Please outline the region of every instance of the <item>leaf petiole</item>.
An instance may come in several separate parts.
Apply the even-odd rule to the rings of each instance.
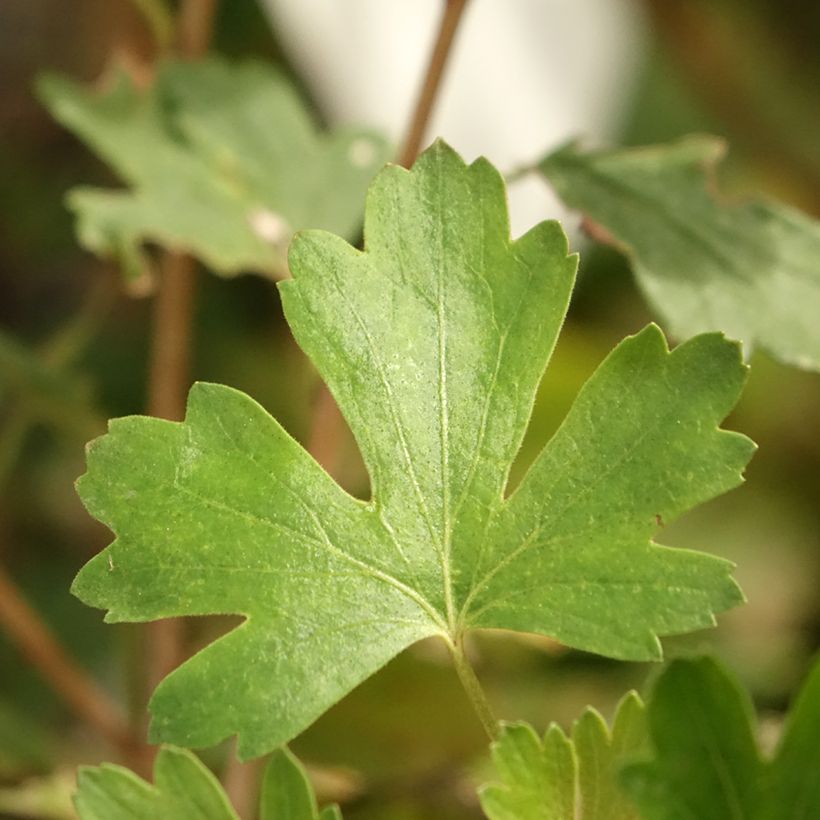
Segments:
[[[494,741],[498,738],[500,726],[478,678],[466,655],[463,645],[463,641],[460,637],[457,641],[448,641],[448,646],[452,655],[457,674],[466,694],[490,740]]]

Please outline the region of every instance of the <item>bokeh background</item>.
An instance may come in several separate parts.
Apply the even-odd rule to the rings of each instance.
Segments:
[[[69,596],[68,587],[79,566],[108,543],[108,533],[85,513],[72,488],[84,468],[83,444],[104,430],[106,418],[145,411],[152,300],[127,293],[113,264],[88,255],[77,245],[63,195],[76,184],[117,185],[116,177],[79,142],[55,123],[32,94],[33,78],[48,68],[93,83],[116,57],[151,63],[155,50],[150,28],[133,0],[2,0],[0,21],[0,567],[77,661],[140,721],[145,707],[134,687],[142,650],[138,627],[102,625],[102,616]],[[820,5],[810,0],[580,0],[576,2],[471,0],[428,137],[443,136],[470,159],[483,152],[504,171],[513,171],[571,136],[582,135],[592,144],[645,144],[704,130],[726,137],[732,149],[719,178],[727,197],[761,192],[820,215]],[[711,652],[723,657],[750,689],[768,727],[775,729],[820,642],[820,376],[790,369],[756,352],[746,393],[726,425],[750,435],[760,446],[743,487],[664,528],[663,543],[711,551],[732,558],[749,603],[723,617],[715,630],[665,642],[668,654]],[[292,748],[307,762],[322,797],[341,801],[348,818],[479,818],[474,786],[487,768],[484,737],[439,646],[422,644],[405,653],[319,720]],[[400,142],[421,79],[441,5],[437,0],[223,0],[218,9],[212,48],[231,57],[259,56],[279,65],[312,104],[319,122],[368,124]],[[251,274],[227,282],[204,271],[198,277],[191,377],[238,386],[259,400],[301,441],[306,441],[319,389],[317,376],[290,338],[273,283]],[[75,767],[119,758],[39,675],[0,625],[0,818],[68,818]],[[558,424],[580,385],[616,342],[651,319],[622,257],[586,242],[540,180],[524,179],[511,189],[515,233],[543,218],[564,217],[582,257],[579,286],[514,474],[518,477]],[[608,715],[625,690],[644,687],[653,669],[569,651],[544,639],[487,634],[473,639],[476,668],[500,717],[567,725],[590,703]],[[258,767],[230,767],[228,745],[203,756],[250,804]],[[367,494],[367,480],[348,435],[338,477],[351,491]],[[229,626],[210,619],[186,626],[191,650]]]

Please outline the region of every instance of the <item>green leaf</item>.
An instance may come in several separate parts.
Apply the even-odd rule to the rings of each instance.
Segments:
[[[653,758],[624,770],[624,783],[648,820],[809,820],[820,816],[820,662],[816,664],[789,717],[783,737],[772,760],[762,760],[756,744],[751,701],[736,680],[713,659],[675,660],[657,681],[648,707]]]
[[[761,808],[757,816],[761,820],[809,820],[820,817],[820,661],[816,661],[808,679],[804,685],[791,711],[773,761],[767,767],[767,788]]]
[[[73,802],[81,820],[192,820],[240,820],[229,803],[217,779],[193,754],[183,749],[165,747],[158,752],[154,767],[154,785],[148,784],[129,770],[118,765],[104,764],[95,768],[81,766],[78,776],[78,789]]]
[[[651,801],[663,804],[661,813],[652,807],[646,816],[698,820],[720,820],[750,818],[759,798],[761,766],[751,727],[752,707],[748,698],[722,668],[713,660],[705,658],[694,660],[674,660],[658,681],[649,703],[649,727],[656,758],[649,764],[639,764],[625,772],[625,782],[637,803],[647,812],[642,793],[651,794]]]
[[[73,801],[81,820],[239,820],[216,778],[190,751],[173,747],[163,747],[158,753],[154,767],[154,784],[150,785],[125,768],[106,763],[98,767],[81,767],[78,777],[78,789]],[[337,806],[330,806],[319,813],[311,785],[301,764],[285,747],[274,752],[266,768],[260,800],[260,820],[342,820]]]
[[[287,748],[283,747],[273,753],[263,780],[260,811],[260,820],[337,820],[341,820],[341,814],[337,806],[330,806],[319,812],[312,787],[302,766]]]
[[[644,705],[636,693],[631,692],[622,699],[616,712],[611,733],[601,715],[590,706],[573,727],[572,739],[578,762],[578,801],[576,820],[641,820],[637,809],[622,787],[618,778],[621,767],[625,761],[643,751],[647,740],[647,729]]]
[[[215,272],[228,276],[250,270],[281,277],[287,271],[285,252],[293,231],[307,227],[323,228],[351,237],[360,225],[362,196],[373,174],[386,158],[388,149],[381,137],[345,128],[328,135],[319,131],[288,81],[262,62],[232,64],[213,58],[197,63],[164,62],[151,91],[139,91],[123,72],[106,92],[99,94],[58,76],[41,77],[38,92],[54,116],[79,136],[109,164],[130,187],[126,192],[79,188],[70,193],[69,206],[77,213],[80,242],[98,255],[117,255],[126,273],[134,278],[150,270],[150,261],[142,247],[147,241],[196,254]]]
[[[564,201],[587,214],[595,237],[616,246],[629,256],[640,288],[676,337],[685,338],[704,331],[719,330],[746,343],[747,355],[758,344],[780,360],[806,369],[820,370],[820,223],[784,205],[758,201],[726,206],[715,197],[713,179],[715,167],[724,152],[724,144],[716,138],[696,136],[668,145],[608,152],[583,153],[571,144],[546,157],[538,166]]]
[[[492,755],[499,781],[480,789],[481,805],[490,820],[640,820],[637,810],[619,785],[617,776],[624,761],[643,749],[646,739],[644,706],[634,691],[628,694],[618,706],[611,734],[601,715],[590,706],[574,725],[571,741],[556,724],[551,725],[542,741],[531,727],[525,724],[505,725],[499,738],[492,746]]]
[[[543,223],[511,243],[502,178],[484,159],[469,166],[441,142],[421,156],[412,172],[388,165],[368,193],[364,253],[326,232],[301,232],[290,250],[293,279],[280,284],[285,311],[296,338],[329,384],[357,439],[371,477],[372,501],[349,497],[259,405],[231,388],[201,384],[192,389],[184,423],[133,417],[112,422],[109,435],[93,444],[79,490],[87,508],[117,534],[117,541],[83,568],[72,589],[85,603],[108,609],[107,621],[145,621],[175,615],[238,614],[246,621],[167,677],[152,698],[152,738],[193,746],[209,745],[237,732],[242,757],[261,754],[292,737],[405,647],[424,637],[440,635],[455,653],[465,629],[501,627],[548,634],[576,647],[620,658],[660,658],[659,636],[712,625],[714,614],[742,600],[728,562],[702,554],[658,546],[650,540],[660,523],[737,484],[754,446],[745,437],[716,428],[735,402],[746,375],[737,346],[716,335],[701,336],[670,353],[654,325],[620,344],[583,388],[567,418],[511,497],[504,498],[507,474],[526,427],[537,386],[561,326],[576,267],[558,223]]]
[[[555,723],[550,726],[542,741],[529,725],[521,723],[505,726],[498,741],[492,745],[492,758],[501,783],[487,786],[481,790],[481,805],[490,820],[572,820],[575,816],[575,794],[576,762],[572,743]]]

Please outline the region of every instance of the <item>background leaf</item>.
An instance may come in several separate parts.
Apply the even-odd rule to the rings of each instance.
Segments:
[[[317,808],[316,799],[306,773],[297,758],[284,746],[273,753],[265,771],[260,802],[260,820],[341,820],[341,814],[336,806],[325,807],[320,814]]]
[[[789,727],[774,761],[762,761],[755,741],[752,706],[749,697],[731,675],[713,659],[674,660],[656,683],[648,706],[653,758],[625,769],[623,782],[648,820],[783,820],[813,816],[817,804],[818,714],[817,700],[818,682],[817,668],[808,682],[789,721]]]
[[[708,330],[719,330],[746,343],[747,355],[758,344],[784,362],[807,369],[820,370],[820,230],[818,222],[787,206],[759,201],[733,205],[721,202],[714,188],[715,167],[725,151],[722,141],[709,137],[690,137],[671,144],[628,150],[583,153],[574,145],[565,146],[542,160],[538,167],[567,204],[584,212],[591,222],[594,238],[616,245],[629,256],[639,285],[676,338],[685,338]]]
[[[116,255],[128,276],[139,276],[150,269],[150,260],[141,248],[146,241],[198,255],[214,272],[229,276],[245,271],[255,271],[279,277],[287,273],[285,250],[294,231],[307,227],[325,228],[351,238],[360,225],[362,196],[374,172],[387,159],[388,147],[379,136],[343,128],[330,134],[320,132],[286,78],[258,60],[233,65],[215,57],[199,63],[164,62],[150,91],[139,90],[123,72],[104,93],[96,93],[66,79],[51,75],[40,78],[38,92],[55,117],[89,144],[131,187],[127,192],[75,189],[68,201],[77,214],[79,239],[87,249],[102,255]]]
[[[783,734],[772,761],[767,764],[767,787],[761,807],[756,817],[760,820],[779,820],[784,817],[793,820],[809,820],[820,815],[820,661],[815,661],[812,671],[795,701],[785,725]]]
[[[158,753],[154,767],[154,784],[150,785],[125,768],[107,763],[97,768],[83,767],[79,772],[75,806],[81,820],[190,820],[239,820],[213,774],[190,751],[165,746]]]
[[[173,747],[164,747],[159,750],[154,767],[154,784],[150,785],[125,768],[108,763],[95,768],[85,767],[80,769],[75,804],[80,820],[239,820],[216,778],[190,751]],[[260,799],[260,820],[342,820],[337,806],[330,806],[319,812],[311,784],[300,762],[285,747],[274,752],[266,768]]]

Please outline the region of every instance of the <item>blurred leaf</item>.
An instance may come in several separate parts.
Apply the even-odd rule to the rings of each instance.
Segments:
[[[154,784],[150,785],[125,768],[108,763],[95,768],[80,768],[75,805],[81,820],[239,820],[216,778],[190,751],[173,747],[163,747],[158,753],[154,767]],[[300,763],[286,748],[274,752],[265,773],[260,804],[260,820],[341,820],[341,815],[335,805],[318,812],[312,788]]]
[[[306,773],[300,763],[288,749],[284,747],[273,752],[263,780],[260,810],[260,820],[341,820],[341,814],[337,806],[330,806],[319,812],[317,806],[316,799]]]
[[[10,335],[0,331],[0,402],[17,401],[31,419],[84,438],[89,438],[105,428],[103,418],[91,400],[91,389],[83,378],[67,371],[64,367],[50,364],[41,353],[28,347]]]
[[[806,369],[820,369],[820,224],[797,211],[780,204],[757,202],[726,206],[716,198],[711,177],[724,150],[721,141],[708,137],[691,137],[672,144],[609,152],[583,153],[571,144],[544,158],[538,166],[567,204],[584,212],[596,239],[615,245],[630,257],[636,277],[650,302],[668,324],[672,334],[682,339],[704,331],[719,330],[745,343],[747,356],[757,344],[785,362]]]
[[[652,749],[652,760],[627,767],[622,780],[648,820],[807,820],[820,817],[820,662],[816,664],[792,711],[778,749],[771,761],[762,761],[756,744],[751,701],[736,680],[711,658],[673,661],[657,682],[649,702],[649,720]]]
[[[663,548],[650,540],[662,522],[736,485],[754,447],[744,436],[718,429],[746,380],[737,346],[716,334],[699,337],[671,352],[655,325],[622,342],[586,383],[562,425],[511,497],[504,497],[508,473],[526,427],[537,385],[561,327],[576,267],[558,223],[542,223],[513,244],[509,236],[503,180],[485,159],[468,166],[442,142],[422,154],[411,172],[389,165],[369,191],[364,253],[326,232],[301,232],[290,250],[294,278],[280,285],[285,312],[295,336],[327,382],[354,431],[372,480],[373,501],[364,504],[348,495],[247,395],[223,386],[199,384],[192,389],[184,423],[137,417],[117,420],[89,450],[88,471],[78,486],[87,508],[117,534],[117,541],[83,568],[72,589],[86,604],[108,609],[107,621],[143,621],[175,615],[240,614],[244,623],[184,664],[161,683],[152,700],[152,738],[205,747],[237,732],[241,757],[258,756],[301,732],[324,711],[411,643],[439,635],[457,656],[465,630],[498,627],[550,635],[573,646],[618,658],[655,659],[662,655],[658,636],[705,627],[742,598],[726,561],[700,553]]]
[[[74,799],[76,809],[81,820],[186,820],[238,820],[216,778],[190,751],[165,746],[158,753],[154,766],[154,785],[148,784],[126,768],[111,764],[104,764],[98,767],[81,767],[78,774],[78,789]]]
[[[793,820],[807,820],[820,817],[820,661],[816,661],[810,674],[792,708],[773,762],[767,766],[766,789],[762,805],[756,817],[760,820],[779,820],[784,817]]]
[[[77,189],[69,195],[70,206],[77,212],[80,242],[94,253],[117,256],[128,276],[139,277],[151,269],[141,245],[151,242],[198,255],[214,272],[228,276],[249,270],[280,277],[287,273],[285,250],[295,230],[310,227],[331,230],[349,238],[359,229],[363,194],[374,172],[388,156],[384,140],[358,130],[340,129],[330,134],[320,132],[288,81],[268,65],[256,61],[232,65],[214,57],[200,63],[163,62],[151,91],[139,91],[123,72],[105,93],[96,93],[59,76],[42,76],[37,88],[55,117],[89,144],[129,185],[128,192]]]
[[[490,820],[640,820],[637,811],[617,781],[621,765],[643,747],[646,741],[646,728],[643,704],[635,693],[630,693],[619,703],[611,734],[601,715],[591,707],[574,723],[571,741],[555,723],[549,728],[542,742],[531,727],[525,724],[506,725],[491,749],[499,782],[480,789],[481,804]]]
[[[171,44],[174,33],[174,18],[166,0],[131,0],[143,16],[151,30],[159,50],[166,50]]]
[[[33,820],[75,820],[76,816],[71,806],[71,794],[74,788],[74,774],[64,770],[58,770],[46,776],[26,779],[21,785],[0,789],[0,816],[5,818],[10,817],[19,820],[26,818]]]
[[[33,772],[42,772],[48,769],[53,749],[49,738],[43,728],[32,720],[19,705],[0,699],[0,780],[8,781]]]

